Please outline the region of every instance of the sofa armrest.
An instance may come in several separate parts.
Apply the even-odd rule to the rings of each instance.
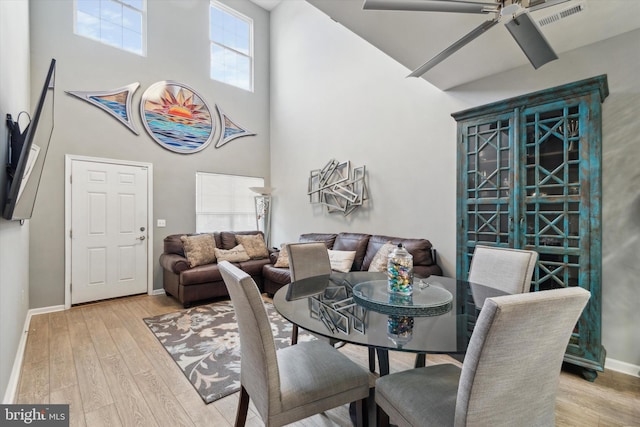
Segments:
[[[176,274],[179,274],[184,271],[190,269],[190,265],[186,258],[182,256],[175,254],[170,254],[164,253],[160,255],[159,260],[160,264],[164,269],[172,272]]]

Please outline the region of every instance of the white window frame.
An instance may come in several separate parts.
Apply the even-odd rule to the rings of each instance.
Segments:
[[[242,14],[217,0],[211,0],[209,14],[209,38],[210,68],[209,73],[212,80],[218,81],[250,92],[254,92],[254,26],[253,19]],[[237,50],[232,47],[216,42],[211,39],[211,33],[213,29],[211,19],[211,11],[213,7],[236,18],[249,24],[249,53],[246,54]],[[230,51],[237,55],[248,58],[249,62],[249,88],[241,86],[231,81],[224,79],[220,79],[213,77],[214,73],[212,51],[214,45]]]
[[[78,0],[74,0],[73,5],[73,26],[74,34],[96,41],[105,45],[120,49],[127,52],[146,57],[147,49],[147,0],[142,0],[142,9],[139,9],[128,4],[122,0],[109,0],[110,2],[115,3],[131,11],[139,13],[141,17],[141,52],[128,49],[125,47],[122,39],[119,45],[107,42],[99,36],[95,37],[88,34],[83,34],[78,31]],[[100,16],[95,17],[98,21],[98,27],[94,28],[100,33],[103,20]],[[121,31],[126,29],[122,23],[119,26]],[[110,24],[118,26],[118,24],[106,21]]]
[[[249,187],[264,187],[264,178],[247,176],[214,173],[197,171],[196,176],[196,233],[222,231],[240,231],[255,230],[257,226],[255,208],[255,194]],[[220,203],[216,203],[217,196],[222,199]],[[229,196],[231,200],[223,200]],[[220,219],[215,219],[216,215]]]

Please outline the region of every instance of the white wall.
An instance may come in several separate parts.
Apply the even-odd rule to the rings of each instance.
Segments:
[[[11,379],[11,372],[19,344],[28,307],[29,283],[28,259],[29,243],[29,223],[22,226],[16,221],[6,221],[0,217],[0,344],[0,394],[6,404],[11,396],[6,396],[7,385]],[[2,120],[0,127],[0,165],[5,165],[7,161],[7,128],[4,122],[7,112],[16,120],[19,111],[29,111],[29,61],[28,14],[29,8],[27,0],[0,1],[0,116]],[[0,171],[0,200],[4,200],[6,189],[6,175],[3,167]],[[21,124],[25,127],[27,122],[21,120]]]
[[[41,87],[51,57],[57,58],[55,116],[55,127],[31,224],[31,308],[64,304],[64,155],[69,154],[148,162],[154,164],[154,218],[166,219],[167,228],[154,228],[154,289],[162,288],[162,271],[157,261],[163,247],[162,240],[167,234],[195,232],[195,171],[202,171],[264,177],[269,183],[269,13],[247,0],[228,0],[224,2],[254,20],[255,48],[255,92],[251,93],[209,79],[209,0],[171,0],[147,2],[148,53],[145,58],[73,34],[73,0],[35,1],[31,3],[31,44],[33,88]],[[139,115],[139,101],[144,91],[152,84],[161,80],[172,80],[186,84],[196,90],[210,105],[212,115],[216,103],[233,119],[258,135],[238,138],[219,148],[214,148],[214,143],[198,153],[183,155],[166,150],[152,140],[145,131]],[[94,91],[115,89],[139,81],[140,87],[133,98],[133,118],[141,134],[137,136],[116,120],[101,110],[65,93],[65,91]]]
[[[639,291],[634,284],[638,276],[640,185],[637,165],[639,122],[632,117],[639,104],[640,83],[634,76],[639,67],[640,30],[562,55],[560,59],[536,71],[527,66],[444,93],[422,79],[405,79],[406,69],[305,2],[287,2],[272,10],[271,140],[272,185],[278,190],[274,193],[273,240],[275,244],[296,240],[300,233],[351,231],[429,238],[437,250],[445,275],[455,275],[456,204],[456,124],[449,114],[474,106],[604,73],[608,74],[611,93],[604,106],[604,230],[603,341],[610,357],[629,364],[640,365],[637,304]],[[310,205],[306,195],[309,172],[322,166],[331,158],[368,166],[371,201],[366,207],[346,218]]]
[[[429,239],[442,256],[440,262],[447,274],[455,272],[455,167],[455,123],[449,114],[465,105],[422,80],[405,78],[406,69],[305,2],[284,2],[272,12],[272,87],[271,112],[272,124],[271,145],[272,183],[276,188],[274,195],[273,242],[277,244],[297,239],[299,233],[350,231]],[[318,205],[310,205],[307,195],[307,180],[311,170],[323,167],[332,158],[351,161],[354,166],[367,165],[370,200],[366,205],[348,216],[329,214]]]

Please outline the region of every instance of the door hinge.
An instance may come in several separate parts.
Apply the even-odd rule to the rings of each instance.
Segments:
[[[69,233],[69,238],[72,238],[72,230],[70,230]]]
[[[70,182],[71,185],[72,183],[72,175],[69,176]]]

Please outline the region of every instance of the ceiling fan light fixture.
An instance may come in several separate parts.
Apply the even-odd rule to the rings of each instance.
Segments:
[[[500,16],[514,16],[522,9],[520,5],[516,3],[513,3],[509,5],[502,8],[501,8],[500,12]]]
[[[535,69],[537,69],[543,65],[558,58],[558,57],[536,24],[531,18],[528,13],[522,13],[505,24],[505,26],[517,43]]]

